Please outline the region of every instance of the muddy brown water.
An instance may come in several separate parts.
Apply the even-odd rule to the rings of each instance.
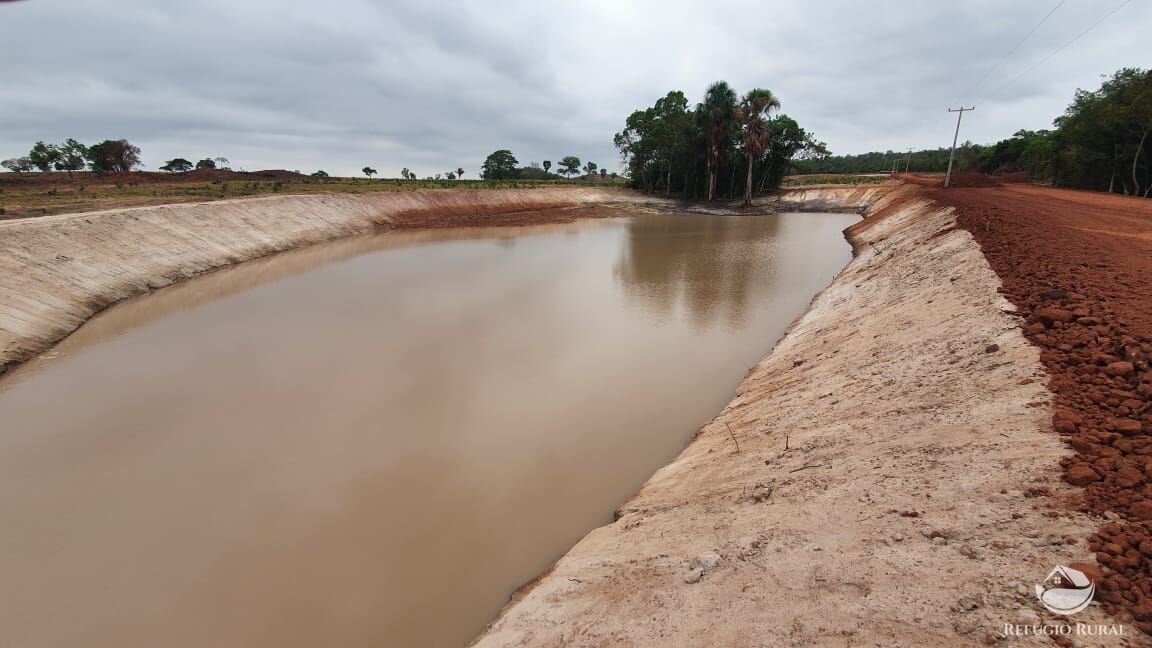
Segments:
[[[536,576],[592,528],[611,521],[611,513],[730,399],[740,380],[851,257],[841,233],[857,216],[815,213],[736,217],[652,213],[531,228],[382,233],[306,248],[237,266],[118,305],[98,316],[53,350],[0,380],[0,646],[176,647],[462,646],[483,629],[518,586]]]

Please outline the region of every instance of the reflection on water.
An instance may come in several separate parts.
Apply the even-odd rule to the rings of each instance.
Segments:
[[[850,256],[838,231],[855,220],[845,215],[799,214],[776,217],[638,216],[528,229],[391,233],[338,241],[252,262],[123,304],[94,319],[52,353],[0,381],[0,637],[14,646],[462,646],[492,618],[514,589],[537,574],[592,527],[610,521],[610,513],[729,399],[740,379]]]
[[[771,283],[776,279],[775,267],[782,259],[775,252],[777,231],[782,218],[726,217],[701,218],[697,215],[682,214],[656,218],[636,218],[629,226],[625,251],[618,266],[621,279],[629,295],[646,303],[666,318],[686,315],[700,328],[721,320],[731,328],[742,327],[751,282]],[[827,236],[826,232],[817,232],[818,236]]]

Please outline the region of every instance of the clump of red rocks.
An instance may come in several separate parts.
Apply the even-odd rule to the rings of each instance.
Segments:
[[[1074,452],[1061,460],[1064,480],[1083,489],[1082,511],[1101,517],[1101,528],[1087,539],[1097,564],[1098,601],[1110,612],[1152,635],[1152,354],[1152,249],[1133,233],[1146,231],[1151,204],[1086,193],[959,192],[936,192],[935,198],[957,208],[958,224],[974,235],[1003,284],[1002,293],[1012,301],[1025,319],[1024,334],[1037,347],[1050,378],[1048,386],[1054,397],[1053,427]],[[1091,562],[1075,567],[1088,573]]]
[[[1128,334],[1121,325],[1110,324],[1107,313],[1094,314],[1091,302],[1083,295],[1054,288],[1025,303],[1033,306],[1024,333],[1042,348],[1042,359],[1054,374],[1049,387],[1059,394],[1052,425],[1076,453],[1061,460],[1067,482],[1084,487],[1087,509],[1099,513],[1115,514],[1117,522],[1106,525],[1089,540],[1099,564],[1107,568],[1100,598],[1110,604],[1152,604],[1152,573],[1148,573],[1152,549],[1152,369],[1148,368],[1152,352],[1152,341]]]
[[[1129,607],[1139,629],[1152,633],[1152,416],[1152,340],[1129,334],[1124,326],[1110,322],[1111,317],[1083,295],[1052,288],[1031,299],[1025,334],[1041,348],[1042,360],[1053,374],[1049,386],[1058,396],[1052,425],[1076,453],[1061,460],[1067,482],[1085,488],[1085,506],[1088,511],[1116,517],[1088,540],[1103,573],[1099,597],[1108,608]]]

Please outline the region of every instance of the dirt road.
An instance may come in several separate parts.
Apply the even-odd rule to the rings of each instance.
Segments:
[[[959,226],[971,231],[1004,284],[1002,291],[1026,318],[1025,336],[1041,350],[1041,360],[1050,375],[1049,387],[1055,396],[1053,425],[1076,454],[1061,461],[1066,482],[1083,487],[1083,497],[1072,505],[1102,517],[1102,526],[1088,543],[1106,572],[1102,595],[1106,608],[1123,619],[1130,613],[1141,630],[1152,631],[1152,367],[1152,200],[1024,185],[929,191],[932,199],[957,208]]]

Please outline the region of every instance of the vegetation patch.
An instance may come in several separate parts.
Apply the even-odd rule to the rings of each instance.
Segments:
[[[1077,90],[1072,101],[1063,114],[1055,119],[1051,130],[1019,130],[1012,137],[990,145],[980,145],[967,141],[956,149],[956,170],[1007,176],[1007,182],[1036,181],[1066,187],[1103,191],[1148,197],[1152,192],[1152,70],[1124,68],[1114,73],[1095,90]],[[805,174],[852,174],[901,171],[924,172],[944,172],[948,166],[949,148],[926,150],[872,152],[854,155],[812,155],[799,157],[794,163],[797,172]]]

